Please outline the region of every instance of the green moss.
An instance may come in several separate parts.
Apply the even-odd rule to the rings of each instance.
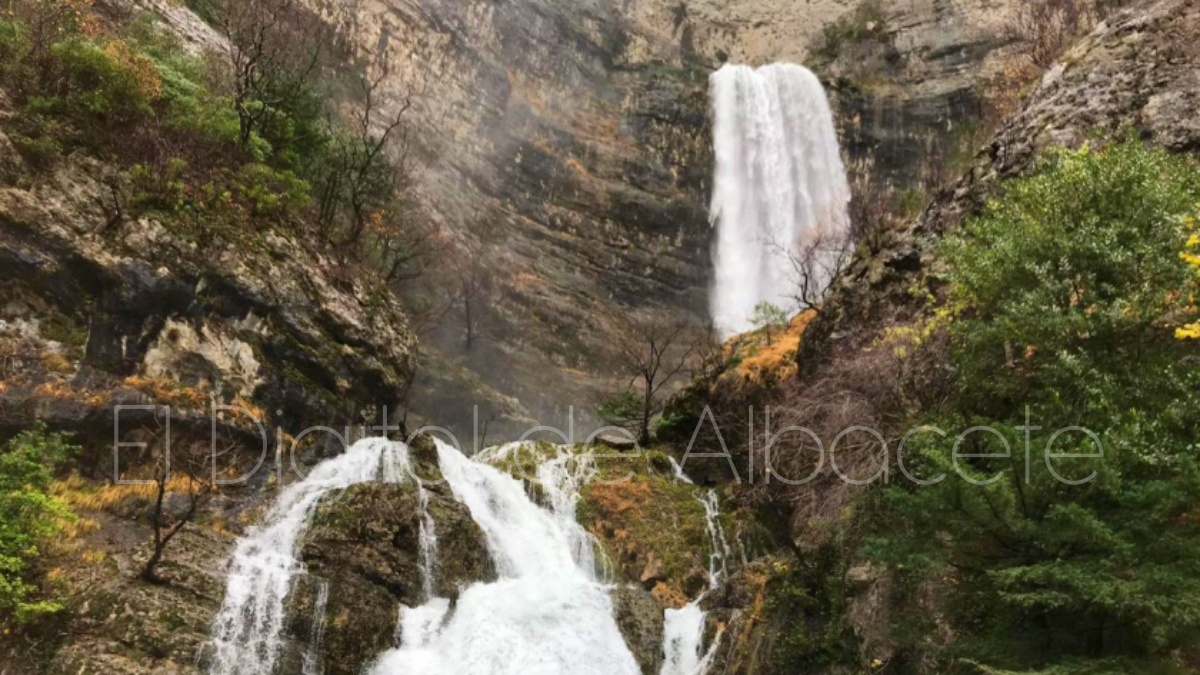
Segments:
[[[81,321],[75,318],[62,315],[54,314],[42,321],[39,325],[40,335],[47,340],[60,343],[66,349],[72,353],[82,356],[82,351],[86,344],[88,335],[86,325]]]

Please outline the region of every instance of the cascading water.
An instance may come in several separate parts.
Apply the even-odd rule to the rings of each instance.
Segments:
[[[607,588],[596,579],[590,537],[576,522],[574,513],[579,476],[567,470],[564,458],[543,463],[537,472],[551,506],[546,510],[532,503],[520,481],[488,465],[468,459],[455,449],[439,443],[441,470],[457,499],[467,506],[485,536],[500,579],[475,585],[463,590],[448,618],[449,604],[440,598],[402,615],[401,645],[381,657],[370,672],[374,675],[563,675],[637,675],[639,670],[617,627]]]
[[[434,596],[434,585],[436,578],[435,565],[437,550],[436,528],[435,523],[429,511],[429,495],[420,479],[416,478],[421,516],[419,528],[419,562],[421,569],[423,591],[426,600],[432,600]]]
[[[484,534],[500,579],[463,589],[455,602],[433,595],[436,536],[424,485],[414,477],[405,445],[370,438],[355,445],[346,454],[319,465],[304,480],[284,490],[261,527],[253,528],[236,546],[223,607],[216,621],[212,673],[219,675],[267,675],[273,672],[282,643],[286,596],[303,567],[296,557],[298,542],[318,504],[337,490],[372,480],[398,482],[412,478],[420,494],[420,555],[427,601],[419,607],[401,607],[396,634],[397,647],[383,654],[370,668],[371,675],[639,675],[639,668],[617,627],[607,584],[600,578],[595,558],[596,540],[575,520],[581,487],[598,474],[590,456],[562,451],[538,464],[537,475],[546,507],[533,503],[521,482],[485,462],[499,462],[522,445],[512,445],[488,451],[473,461],[451,447],[438,443],[439,467],[455,498],[466,506]],[[662,675],[703,675],[713,657],[721,635],[704,651],[705,614],[699,606],[703,596],[684,608],[666,611]],[[710,583],[715,587],[724,570],[729,548],[719,521],[715,492],[702,497],[711,540]],[[314,624],[303,666],[304,675],[320,674],[323,613],[329,585],[318,579]]]
[[[682,608],[665,610],[664,619],[664,661],[659,675],[705,675],[716,653],[722,635],[719,631],[711,644],[705,651],[703,641],[707,615],[700,606],[708,591],[696,599]],[[731,553],[719,515],[719,505],[717,493],[711,489],[699,500],[705,511],[710,547],[708,572],[709,582],[709,591],[716,589],[727,570],[726,561]],[[675,468],[677,475],[691,485],[691,480],[682,475],[681,469],[676,463]]]
[[[329,585],[327,581],[319,580],[317,588],[317,595],[314,605],[313,618],[310,632],[308,649],[304,655],[302,666],[302,675],[322,675],[321,649],[324,637],[325,619],[325,613],[328,601]]]
[[[847,230],[850,192],[826,93],[816,76],[807,69],[794,64],[775,64],[756,69],[740,65],[726,65],[710,77],[710,93],[713,107],[716,166],[711,212],[719,230],[714,258],[715,280],[710,307],[716,327],[727,336],[751,329],[754,307],[764,301],[789,310],[798,308],[793,298],[798,279],[795,261],[804,259],[808,250],[818,249],[817,256],[829,255],[822,242],[837,241]],[[829,265],[818,262],[810,268],[819,276],[827,272]],[[829,279],[815,279],[821,286]]]
[[[296,546],[314,510],[327,494],[353,485],[380,479],[398,483],[406,471],[411,475],[407,447],[384,439],[367,439],[357,444],[344,454],[320,464],[303,480],[284,490],[260,527],[254,528],[238,542],[232,560],[223,605],[215,622],[212,675],[270,675],[282,647],[281,634],[285,617],[285,600],[295,577],[304,570],[296,555]]]

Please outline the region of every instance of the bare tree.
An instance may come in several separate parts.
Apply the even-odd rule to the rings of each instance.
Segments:
[[[215,0],[214,13],[218,30],[227,38],[225,53],[228,61],[234,107],[239,119],[239,140],[243,146],[248,146],[254,134],[261,129],[273,111],[285,107],[306,89],[302,85],[308,83],[317,72],[321,56],[321,45],[325,40],[316,20],[307,14],[298,0]]]
[[[356,243],[372,223],[377,220],[386,204],[398,216],[403,204],[396,198],[411,189],[411,175],[409,169],[412,130],[407,118],[413,104],[411,96],[405,95],[391,105],[381,91],[382,75],[373,80],[362,78],[360,102],[350,111],[345,120],[330,118],[327,123],[333,146],[325,159],[318,191],[318,219],[323,233],[330,239],[340,238],[343,243]]]
[[[782,256],[787,260],[792,291],[791,295],[798,309],[819,311],[831,284],[842,272],[851,261],[855,245],[855,237],[850,229],[821,227],[814,229],[798,242],[784,242],[772,241],[767,243],[774,255]]]
[[[214,454],[206,444],[192,443],[174,451],[170,456],[164,453],[159,457],[155,467],[154,481],[155,493],[151,522],[153,528],[152,553],[141,570],[140,577],[147,582],[158,584],[165,582],[156,571],[170,542],[190,523],[194,520],[215,492],[214,469],[221,457],[230,453],[234,447],[227,448],[224,452]],[[187,501],[181,511],[169,508],[168,500],[172,494],[182,494]]]
[[[646,310],[633,314],[615,337],[619,367],[630,376],[624,392],[600,407],[601,416],[615,423],[628,424],[637,430],[640,442],[644,444],[650,441],[650,423],[654,416],[662,411],[665,389],[694,368],[705,343],[709,341],[694,319],[666,311]]]
[[[450,265],[455,289],[455,303],[460,309],[464,325],[464,347],[467,352],[472,351],[478,338],[480,309],[490,295],[492,288],[492,278],[489,272],[496,254],[496,247],[503,234],[498,221],[482,208],[477,208],[469,219],[467,236],[452,256]]]
[[[1033,64],[1042,69],[1050,68],[1060,57],[1069,44],[1086,31],[1090,29],[1119,3],[1109,0],[1020,0],[1012,24],[1012,31],[1017,38],[1027,43],[1026,56]]]

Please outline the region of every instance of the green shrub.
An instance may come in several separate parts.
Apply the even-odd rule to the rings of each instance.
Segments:
[[[25,35],[24,27],[20,24],[12,21],[0,20],[0,57],[7,62],[17,58],[25,49],[27,42]]]
[[[1200,379],[1194,346],[1173,339],[1173,328],[1193,283],[1178,251],[1186,237],[1184,223],[1200,202],[1200,167],[1132,139],[1108,147],[1059,152],[1036,175],[1008,182],[1003,195],[943,246],[952,303],[960,316],[952,326],[953,364],[961,392],[954,406],[911,421],[953,431],[945,438],[923,433],[905,446],[905,468],[926,480],[945,473],[949,477],[934,486],[899,485],[886,490],[868,553],[922,579],[912,587],[916,604],[926,583],[949,594],[949,619],[958,637],[942,655],[971,671],[1015,670],[1045,672],[1109,672],[1103,664],[1139,661],[1139,671],[1166,670],[1173,659],[1195,659],[1200,630],[1200,458],[1195,432],[1200,413]],[[1046,445],[1055,430],[1075,426],[1088,428],[1100,438],[1102,457],[1046,460]],[[1056,439],[1054,453],[1096,454],[1090,437],[1074,431]],[[973,433],[959,450],[958,467],[979,486],[956,475],[955,434],[978,425],[997,431]],[[1064,479],[1089,482],[1073,486],[1051,474],[1050,464]]]
[[[812,48],[813,56],[822,61],[833,62],[848,47],[869,42],[885,43],[888,38],[887,18],[882,0],[862,0],[858,5],[835,21],[825,25],[816,43]]]
[[[231,176],[231,186],[238,201],[248,206],[252,217],[263,218],[277,222],[284,222],[300,216],[300,212],[310,203],[310,188],[308,183],[289,171],[278,170],[264,164],[252,163],[244,166]]]
[[[155,212],[166,215],[181,213],[188,206],[188,194],[186,178],[187,162],[180,158],[171,158],[164,167],[153,167],[142,164],[132,166],[130,173],[133,189],[132,205],[141,212]]]
[[[52,47],[58,73],[54,86],[44,94],[36,97],[29,103],[32,112],[48,115],[60,115],[81,126],[80,131],[85,135],[97,127],[128,127],[152,115],[150,103],[157,95],[159,85],[145,69],[141,56],[129,51],[127,46],[106,48],[79,38],[71,38]],[[128,56],[128,63],[122,63],[116,55]],[[143,65],[141,70],[135,69],[135,65]]]
[[[41,425],[10,440],[0,453],[0,623],[22,623],[60,608],[55,602],[38,598],[38,586],[32,567],[46,541],[58,531],[61,522],[73,517],[65,507],[53,499],[49,493],[53,473],[77,452],[77,448],[69,444],[65,435],[48,433]]]

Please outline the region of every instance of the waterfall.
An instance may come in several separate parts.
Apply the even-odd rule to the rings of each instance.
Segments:
[[[703,641],[706,624],[706,614],[700,606],[708,591],[698,598],[680,609],[666,609],[664,617],[664,661],[659,675],[706,675],[719,645],[722,634],[719,630],[711,645],[705,651]],[[719,518],[719,500],[715,490],[709,490],[699,501],[705,510],[706,524],[710,542],[708,573],[709,579],[709,591],[716,589],[727,570],[726,559],[732,554]],[[692,481],[682,474],[681,468],[675,463],[677,476],[692,485]]]
[[[307,477],[283,491],[260,527],[251,528],[237,544],[231,565],[225,600],[215,624],[213,675],[271,675],[281,649],[286,597],[303,566],[297,558],[298,543],[319,503],[340,490],[362,482],[414,480],[421,499],[420,556],[427,601],[421,606],[400,608],[396,632],[397,647],[382,654],[368,669],[369,675],[563,675],[640,675],[638,666],[617,626],[609,591],[596,560],[597,541],[575,519],[581,488],[598,474],[592,457],[560,448],[555,456],[541,460],[536,471],[544,506],[533,503],[522,482],[483,461],[501,461],[518,446],[508,446],[481,454],[474,461],[441,442],[437,447],[440,470],[455,499],[465,505],[483,534],[499,579],[469,586],[454,601],[434,596],[436,534],[425,487],[413,474],[406,445],[369,438],[313,469]],[[705,675],[721,636],[704,650],[705,612],[699,607],[704,595],[679,610],[666,610],[662,675]],[[710,536],[709,575],[713,588],[724,573],[729,550],[720,522],[716,492],[697,498],[704,507]],[[301,669],[304,675],[319,675],[328,584],[319,579],[309,646]]]
[[[721,579],[727,571],[726,561],[732,553],[727,541],[723,527],[719,519],[719,501],[715,490],[709,490],[704,497],[699,499],[706,512],[706,522],[710,543],[709,565],[708,570],[710,589],[718,588]]]
[[[703,597],[679,609],[669,609],[665,611],[664,632],[664,660],[660,675],[705,675],[715,655],[721,637],[720,632],[705,652],[703,644],[706,614],[699,606]]]
[[[537,472],[551,506],[546,510],[531,502],[521,482],[489,465],[468,459],[455,449],[439,443],[441,469],[456,498],[466,506],[484,534],[500,579],[474,585],[462,591],[451,613],[445,600],[438,599],[402,614],[401,646],[384,654],[372,667],[372,675],[563,675],[638,675],[638,667],[615,623],[607,587],[597,580],[593,558],[581,550],[591,547],[591,539],[575,520],[574,508],[583,474],[568,470],[568,460],[562,456],[542,464]]]
[[[749,330],[755,306],[765,301],[791,311],[799,307],[793,298],[800,278],[794,261],[806,258],[806,251],[817,249],[819,258],[829,256],[829,243],[841,240],[847,229],[850,192],[839,150],[832,114],[823,86],[808,69],[792,64],[775,64],[756,69],[740,65],[726,65],[710,77],[710,92],[714,117],[715,175],[711,212],[719,231],[714,255],[715,283],[710,301],[715,326],[727,336]],[[812,268],[818,278],[829,275],[829,262],[818,259]],[[817,278],[822,287],[829,279]]]
[[[421,516],[419,523],[419,549],[418,553],[421,572],[424,596],[427,601],[434,598],[434,586],[436,579],[435,565],[437,549],[436,528],[435,523],[429,511],[429,495],[420,479],[416,478]]]
[[[225,598],[214,627],[213,675],[270,675],[282,646],[281,634],[285,617],[285,600],[296,576],[304,571],[297,557],[297,543],[317,505],[331,492],[381,478],[394,482],[399,481],[406,470],[411,476],[406,446],[381,439],[367,439],[357,444],[344,454],[316,466],[305,479],[284,490],[266,516],[263,525],[251,529],[236,545],[227,582]]]
[[[325,630],[325,614],[328,601],[329,585],[327,581],[319,580],[317,588],[317,596],[315,601],[311,628],[309,638],[309,644],[304,656],[302,666],[302,675],[322,675],[321,650]]]

